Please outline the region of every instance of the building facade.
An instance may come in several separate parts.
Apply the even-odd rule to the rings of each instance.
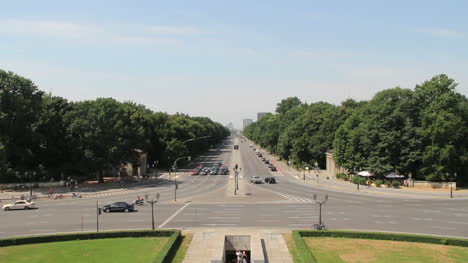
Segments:
[[[258,121],[262,118],[267,114],[270,112],[260,112],[258,113],[257,114],[257,121]]]
[[[252,119],[243,119],[243,129],[244,129],[249,125],[254,122],[253,121]]]

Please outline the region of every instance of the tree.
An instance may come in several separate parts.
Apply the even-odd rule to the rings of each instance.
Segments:
[[[38,89],[31,80],[24,78],[13,73],[0,70],[0,155],[2,159],[0,161],[0,166],[3,171],[1,176],[7,176],[5,172],[9,169],[13,169],[17,171],[27,171],[33,169],[37,164],[36,159],[39,147],[38,135],[34,125],[38,118],[41,110],[43,92]],[[2,180],[7,178],[0,178]]]
[[[282,115],[284,114],[293,108],[298,106],[302,104],[302,102],[296,97],[290,97],[286,99],[284,99],[279,103],[277,104],[276,111],[278,114]]]

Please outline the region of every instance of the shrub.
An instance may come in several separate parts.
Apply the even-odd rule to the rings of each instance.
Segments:
[[[366,185],[367,184],[367,180],[369,179],[363,177],[359,177],[359,183],[362,185]]]
[[[383,181],[379,179],[375,181],[374,184],[378,187],[380,187],[383,183]]]
[[[385,180],[384,184],[388,187],[391,185],[391,182],[387,180]]]
[[[351,178],[351,182],[355,184],[361,183],[360,182],[360,177],[356,176],[354,176]]]
[[[400,187],[400,182],[398,181],[394,181],[392,184],[392,186],[396,188]]]
[[[347,175],[343,173],[340,173],[335,176],[339,179],[348,180],[348,176]]]

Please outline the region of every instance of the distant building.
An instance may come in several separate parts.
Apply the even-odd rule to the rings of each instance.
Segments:
[[[252,119],[243,119],[243,129],[244,129],[249,125],[254,122],[253,121]]]
[[[257,121],[258,121],[262,118],[267,114],[270,112],[260,112],[258,113],[257,114]]]

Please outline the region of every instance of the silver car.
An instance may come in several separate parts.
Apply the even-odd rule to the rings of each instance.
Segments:
[[[251,183],[260,184],[262,183],[262,179],[258,176],[252,176],[250,179],[250,181]]]

